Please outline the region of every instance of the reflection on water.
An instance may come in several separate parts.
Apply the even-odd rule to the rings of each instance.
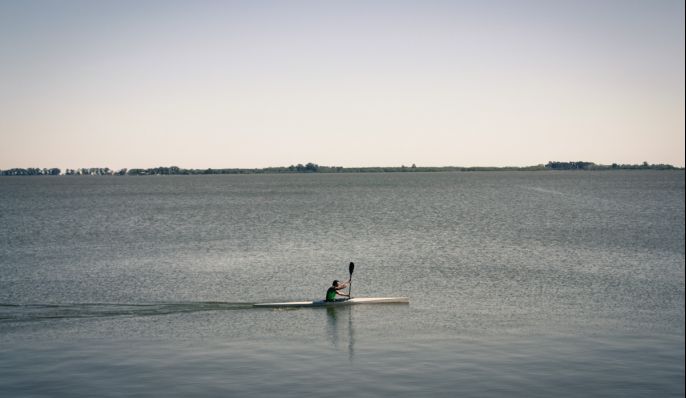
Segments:
[[[342,346],[347,343],[347,348],[349,361],[352,361],[354,356],[354,344],[353,311],[352,305],[350,306],[337,308],[333,307],[327,307],[327,334],[330,338],[332,346],[336,351],[340,351],[341,347]]]

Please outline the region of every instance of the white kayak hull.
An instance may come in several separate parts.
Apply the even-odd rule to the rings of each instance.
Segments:
[[[254,307],[279,308],[286,307],[329,307],[344,306],[362,304],[409,304],[409,298],[405,297],[368,297],[370,298],[355,297],[355,298],[331,302],[328,302],[324,300],[312,301],[289,302],[271,303],[263,303],[253,304]]]

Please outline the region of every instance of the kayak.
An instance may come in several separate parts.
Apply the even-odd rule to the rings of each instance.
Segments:
[[[279,308],[288,307],[329,307],[344,306],[362,304],[409,304],[409,298],[405,297],[372,297],[368,298],[357,297],[350,299],[346,299],[329,302],[324,300],[312,301],[286,302],[274,303],[261,303],[253,304],[254,307]]]

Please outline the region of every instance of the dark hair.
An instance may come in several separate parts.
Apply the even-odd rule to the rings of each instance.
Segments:
[[[338,280],[334,280],[332,284],[333,287],[334,285],[334,287],[338,285],[339,281]]]

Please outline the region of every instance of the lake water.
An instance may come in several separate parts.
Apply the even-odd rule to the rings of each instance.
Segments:
[[[515,172],[255,175],[138,177],[2,177],[0,186],[0,392],[11,397],[148,396],[342,396],[579,397],[684,396],[684,171],[562,172]],[[408,296],[411,304],[279,310],[252,308],[252,303],[320,299],[333,279],[346,279],[348,262],[354,261],[353,296]]]

